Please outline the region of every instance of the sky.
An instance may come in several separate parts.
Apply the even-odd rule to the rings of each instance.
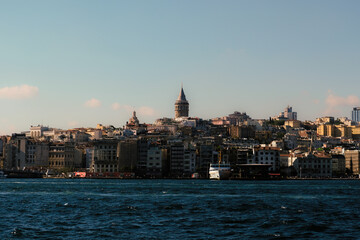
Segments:
[[[152,123],[159,117],[174,117],[174,104],[183,83],[185,93],[190,105],[190,116],[207,119],[224,116],[236,111],[245,112],[255,119],[266,118],[277,115],[289,104],[302,120],[313,120],[321,116],[350,117],[352,108],[360,105],[360,30],[360,1],[306,0],[224,0],[143,0],[122,1],[80,0],[33,0],[0,0],[0,135],[29,130],[30,126],[39,124],[57,128],[94,127],[99,123],[122,128],[135,109],[140,122]]]

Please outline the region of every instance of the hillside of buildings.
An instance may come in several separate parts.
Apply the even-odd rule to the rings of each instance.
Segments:
[[[11,171],[40,172],[48,176],[70,176],[68,174],[85,173],[87,177],[105,177],[118,178],[125,177],[148,178],[189,178],[193,176],[201,178],[208,178],[210,163],[225,162],[230,164],[233,178],[358,178],[360,173],[360,141],[359,108],[354,108],[351,119],[345,118],[321,117],[313,121],[299,121],[295,112],[289,106],[277,116],[266,119],[253,119],[244,112],[235,112],[226,116],[206,120],[199,118],[189,117],[189,105],[182,88],[175,104],[175,118],[161,118],[150,124],[141,123],[134,112],[128,122],[121,127],[97,125],[93,128],[77,128],[64,130],[40,125],[31,127],[28,131],[0,137],[0,170]]]

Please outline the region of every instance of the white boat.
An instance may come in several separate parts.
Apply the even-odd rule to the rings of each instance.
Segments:
[[[210,164],[209,173],[209,178],[212,179],[219,180],[228,179],[230,176],[231,172],[231,168],[229,163],[212,163]]]

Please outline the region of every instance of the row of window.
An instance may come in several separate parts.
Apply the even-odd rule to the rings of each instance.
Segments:
[[[303,164],[305,165],[301,165],[301,167],[306,168],[321,168],[321,165],[315,165],[307,164]],[[330,168],[330,165],[322,165],[322,168]]]
[[[48,163],[50,164],[48,165],[53,166],[68,166],[72,165],[72,162],[65,161],[67,162],[61,161],[52,161]]]
[[[101,145],[100,144],[99,149],[114,149],[117,147],[113,146],[105,146],[107,145],[103,146]]]
[[[72,158],[75,156],[72,154],[52,154],[51,153],[50,158],[64,158],[64,157],[68,158]]]

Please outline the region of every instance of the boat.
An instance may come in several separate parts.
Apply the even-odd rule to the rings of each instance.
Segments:
[[[224,163],[218,162],[220,163],[211,163],[209,169],[209,178],[215,180],[220,180],[229,179],[231,172],[231,168],[229,163]]]
[[[200,177],[199,173],[193,173],[191,176],[191,178],[195,179],[199,179]]]
[[[8,176],[2,171],[0,171],[0,179],[6,178]]]

